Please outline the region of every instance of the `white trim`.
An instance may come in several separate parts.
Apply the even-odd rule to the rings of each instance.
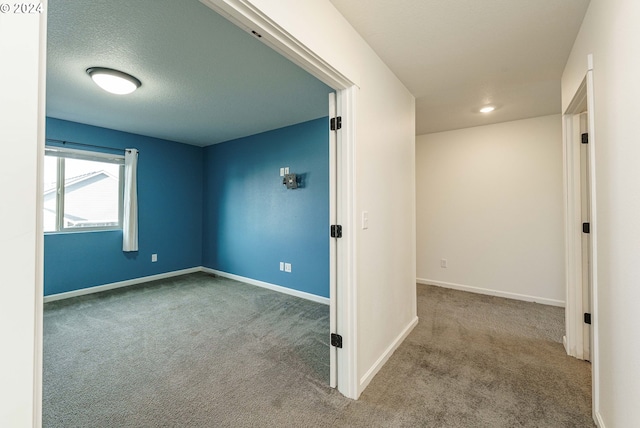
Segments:
[[[331,304],[329,298],[327,298],[277,285],[237,275],[200,266],[181,270],[174,271],[143,277],[112,283],[61,293],[50,295],[44,297],[44,303],[56,301],[84,295],[97,293],[105,291],[134,285],[164,279],[199,272],[203,272],[235,280],[252,285],[301,298],[323,304],[327,305]]]
[[[572,100],[564,113],[564,142],[565,160],[564,164],[565,182],[565,204],[567,212],[565,218],[567,290],[566,326],[567,354],[581,359],[584,353],[582,318],[583,311],[582,292],[582,283],[576,279],[581,271],[582,261],[577,255],[579,246],[575,235],[580,235],[577,231],[579,227],[571,210],[575,205],[575,200],[579,191],[570,180],[575,176],[575,155],[569,150],[572,121],[571,117],[580,112],[576,110],[586,95],[588,118],[590,173],[590,248],[591,306],[592,315],[590,356],[592,377],[592,405],[593,419],[600,426],[604,426],[600,414],[599,337],[597,251],[597,238],[598,234],[596,192],[596,145],[593,55],[589,54],[586,59],[587,69],[585,77],[576,91]]]
[[[416,282],[420,284],[431,285],[479,294],[488,295],[542,304],[560,307],[565,307],[565,302],[560,300],[546,298],[522,294],[502,291],[477,287],[427,279],[417,278]]]
[[[42,0],[44,12],[39,19],[39,41],[38,54],[39,60],[38,83],[38,111],[37,116],[38,138],[37,182],[39,183],[36,194],[37,200],[37,221],[36,230],[37,236],[35,249],[36,253],[36,279],[35,290],[34,351],[33,392],[33,411],[32,426],[38,428],[42,427],[43,365],[43,322],[44,314],[43,310],[44,300],[44,230],[43,222],[44,190],[43,185],[45,141],[46,137],[46,81],[47,59],[47,26],[48,0]]]
[[[364,390],[379,371],[389,359],[395,351],[403,342],[415,327],[418,323],[418,317],[415,317],[405,328],[400,334],[389,346],[382,354],[369,370],[364,374],[360,380],[360,391]]]
[[[229,273],[209,268],[203,267],[199,269],[204,272],[231,279],[281,293],[301,298],[323,304],[327,305],[331,304],[329,298],[327,298],[289,288],[278,285],[265,282]]]
[[[595,413],[594,411],[594,421],[596,424],[598,428],[606,428],[606,426],[604,422],[600,413],[596,411]]]
[[[600,417],[600,391],[599,348],[599,311],[598,288],[598,254],[597,250],[598,230],[596,196],[596,146],[597,142],[595,128],[595,109],[593,67],[593,55],[589,54],[587,58],[589,69],[587,73],[587,94],[588,116],[589,127],[588,130],[589,135],[590,177],[590,200],[591,204],[590,209],[591,237],[590,241],[591,297],[592,320],[591,331],[591,346],[592,380],[593,413],[596,417]]]
[[[202,267],[195,267],[186,269],[143,277],[112,283],[92,287],[46,296],[44,298],[44,303],[95,293],[129,286],[152,281],[178,276],[202,271]]]
[[[201,0],[199,1],[212,9],[248,33],[259,32],[261,41],[332,88],[337,89],[346,89],[354,84],[350,80],[306,46],[286,31],[268,16],[247,0]]]
[[[84,150],[67,148],[68,147],[62,147],[51,145],[45,145],[45,155],[49,156],[69,158],[73,159],[95,161],[120,165],[124,165],[125,156],[120,154],[112,154],[103,152],[95,151],[88,149]],[[114,150],[122,150],[118,149],[114,148]]]

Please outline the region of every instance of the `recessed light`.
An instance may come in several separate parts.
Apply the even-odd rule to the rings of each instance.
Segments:
[[[493,106],[485,106],[478,110],[482,113],[489,113],[495,110],[495,107]]]
[[[112,69],[100,67],[90,67],[86,71],[95,83],[104,90],[111,93],[121,95],[131,93],[141,86],[140,80],[126,73]]]

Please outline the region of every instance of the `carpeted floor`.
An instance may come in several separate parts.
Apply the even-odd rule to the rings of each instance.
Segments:
[[[320,427],[324,426],[463,427],[592,427],[591,407],[590,364],[567,357],[561,344],[564,311],[558,308],[419,285],[417,289],[420,322],[356,402],[328,388],[328,307],[222,278],[201,273],[45,304],[44,321],[43,427]]]

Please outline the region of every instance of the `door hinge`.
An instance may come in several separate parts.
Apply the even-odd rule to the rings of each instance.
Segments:
[[[590,325],[591,323],[591,314],[589,313],[584,313],[584,323]]]
[[[589,140],[588,135],[588,133],[585,133],[581,134],[581,143],[584,144],[588,144]]]
[[[333,131],[341,129],[342,125],[342,120],[341,116],[336,116],[338,117],[331,118],[330,123],[330,129]]]
[[[340,225],[331,225],[331,237],[334,238],[341,238],[342,236],[342,226]]]
[[[590,232],[590,223],[587,222],[582,224],[582,229],[583,233],[589,234]]]
[[[334,333],[331,333],[330,337],[331,345],[332,346],[338,348],[342,348],[342,336]]]

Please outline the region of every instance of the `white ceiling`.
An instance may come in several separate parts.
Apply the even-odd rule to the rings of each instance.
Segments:
[[[327,94],[330,88],[196,0],[50,0],[48,26],[47,114],[53,117],[203,146],[257,133],[328,115]],[[416,135],[560,113],[560,76],[590,0],[385,0],[330,0],[416,97]],[[84,71],[91,66],[105,66],[127,72],[142,80],[142,87],[129,96],[117,96],[101,91]],[[487,116],[477,112],[482,105],[491,103],[499,108]]]
[[[47,86],[47,116],[202,146],[229,140],[321,117],[328,116],[328,95],[330,88],[265,45],[253,36],[244,32],[196,0],[50,0],[48,21]],[[142,81],[140,89],[130,95],[120,96],[104,92],[93,83],[84,70],[93,65],[117,69],[133,75]]]
[[[330,0],[416,97],[416,135],[559,113],[561,109],[560,90],[561,75],[590,0]],[[493,104],[498,107],[496,111],[485,116],[477,111],[484,104]]]

